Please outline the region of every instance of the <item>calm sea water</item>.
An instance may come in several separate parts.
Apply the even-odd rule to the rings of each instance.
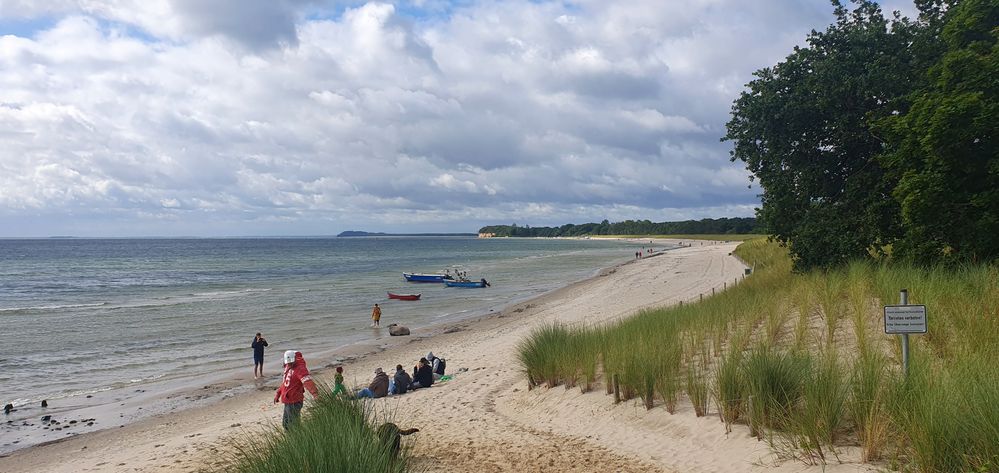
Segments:
[[[591,276],[595,270],[632,257],[635,246],[620,241],[390,237],[378,238],[219,239],[62,239],[0,240],[0,382],[0,403],[31,404],[43,399],[59,399],[173,378],[194,377],[224,368],[253,365],[249,344],[255,332],[263,332],[271,345],[267,359],[274,360],[283,349],[327,349],[374,337],[369,327],[371,306],[376,302],[383,306],[382,324],[398,323],[414,327],[471,316]],[[484,276],[493,286],[486,289],[447,288],[442,285],[405,283],[401,271],[434,272],[458,264],[473,280]],[[423,294],[421,302],[387,301],[386,291]]]

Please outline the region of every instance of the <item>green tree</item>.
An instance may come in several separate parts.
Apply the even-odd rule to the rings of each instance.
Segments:
[[[853,11],[834,0],[836,21],[823,32],[812,31],[805,47],[797,48],[782,63],[755,72],[756,77],[734,103],[725,139],[733,142],[732,160],[743,160],[763,189],[758,216],[766,231],[782,244],[787,245],[798,269],[834,265],[878,251],[899,235],[899,208],[891,193],[894,185],[876,158],[885,150],[885,143],[871,131],[871,123],[905,109],[905,98],[922,75],[912,44],[918,43],[918,25],[903,18],[886,19],[876,2],[857,0]]]
[[[999,247],[996,243],[999,232],[999,53],[999,0],[964,0],[948,11],[941,36],[946,50],[937,63],[929,69],[926,86],[914,92],[911,109],[907,113],[886,119],[885,127],[897,146],[883,157],[882,162],[899,179],[894,195],[900,203],[905,231],[894,249],[899,256],[922,262],[994,260],[999,258]]]

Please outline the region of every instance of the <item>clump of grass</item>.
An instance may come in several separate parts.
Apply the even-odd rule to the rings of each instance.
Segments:
[[[844,279],[842,273],[836,271],[832,271],[824,274],[824,277],[816,279],[817,285],[814,289],[819,296],[819,303],[821,307],[826,326],[825,341],[827,347],[831,347],[834,343],[839,320],[842,314],[843,298],[843,292]]]
[[[743,363],[744,376],[747,394],[752,397],[750,408],[751,421],[755,426],[773,428],[783,428],[796,402],[802,395],[809,373],[809,358],[796,354],[776,350],[766,345],[759,345],[748,354]]]
[[[323,395],[308,408],[300,422],[287,432],[276,426],[266,431],[237,441],[218,471],[230,473],[267,473],[280,471],[317,473],[333,471],[349,473],[386,472],[407,472],[408,450],[404,447],[397,458],[391,447],[380,439],[373,425],[374,416],[363,402],[330,395],[328,389],[323,388]]]
[[[835,350],[830,349],[821,355],[817,362],[813,363],[811,371],[803,387],[803,403],[800,411],[794,420],[795,428],[806,441],[801,446],[808,457],[826,462],[828,452],[835,454],[835,447],[837,436],[844,429],[849,391],[846,375]]]
[[[860,355],[854,365],[850,385],[850,395],[847,408],[856,426],[856,432],[862,450],[861,459],[864,463],[881,459],[890,435],[891,421],[885,403],[889,397],[888,393],[893,379],[886,368],[886,361],[882,355],[871,350],[861,349]]]
[[[708,356],[706,352],[706,348],[702,346],[695,340],[686,352],[685,371],[685,391],[693,407],[697,417],[701,417],[707,414],[710,390],[707,383],[708,373]]]
[[[677,405],[679,393],[682,385],[681,380],[681,369],[683,354],[683,349],[680,343],[674,338],[671,344],[664,346],[658,352],[659,358],[657,362],[660,367],[657,378],[655,382],[655,390],[663,400],[666,410],[671,414],[675,413]],[[650,402],[647,407],[652,407]]]
[[[742,351],[730,351],[721,361],[716,370],[715,387],[715,397],[719,412],[728,432],[731,432],[731,425],[742,417],[745,411],[745,406],[747,387],[741,366],[742,362]]]

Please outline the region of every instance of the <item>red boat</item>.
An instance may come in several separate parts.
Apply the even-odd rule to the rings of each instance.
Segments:
[[[395,294],[388,291],[388,299],[406,300],[411,301],[419,300],[422,294]]]

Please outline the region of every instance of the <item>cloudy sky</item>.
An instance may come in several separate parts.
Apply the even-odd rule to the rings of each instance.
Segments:
[[[0,236],[323,235],[350,229],[396,232],[471,232],[486,224],[554,225],[604,220],[647,219],[657,221],[752,215],[758,192],[741,165],[729,162],[729,144],[720,142],[731,104],[756,69],[777,63],[813,29],[823,29],[833,18],[828,0],[573,0],[557,1],[401,0],[393,3],[319,0],[0,0]],[[909,1],[884,2],[886,10],[912,8]]]

